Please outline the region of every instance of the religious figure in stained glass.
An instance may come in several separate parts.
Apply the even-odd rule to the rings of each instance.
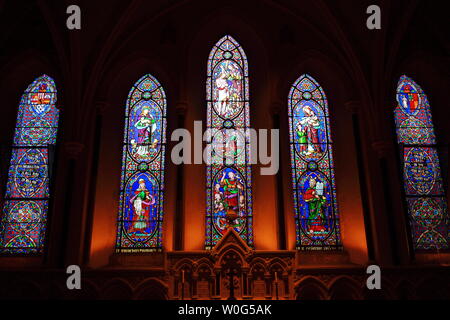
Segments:
[[[289,117],[291,150],[292,172],[297,237],[296,246],[298,250],[324,250],[341,249],[339,220],[337,207],[331,139],[329,123],[328,104],[323,90],[315,80],[308,75],[303,75],[294,83],[289,95]]]
[[[320,156],[322,154],[322,150],[320,144],[319,131],[321,127],[320,121],[310,106],[305,105],[302,110],[304,115],[297,125],[297,132],[299,140],[300,147],[300,152],[305,156],[309,156],[315,153],[315,154]]]
[[[153,135],[155,132],[157,127],[156,122],[153,118],[148,107],[143,107],[141,115],[140,113],[139,119],[134,125],[137,130],[138,135],[138,139],[137,141],[133,139],[131,141],[133,147],[133,151],[136,156],[145,158],[150,152],[151,149],[155,149],[156,145],[158,141],[157,139],[152,140]]]
[[[154,198],[150,193],[146,186],[146,181],[143,179],[138,180],[139,186],[134,192],[136,194],[129,200],[133,205],[133,216],[132,220],[133,222],[128,231],[130,233],[144,233],[147,226],[147,222],[150,217],[150,208],[155,202]]]
[[[414,249],[419,251],[449,249],[450,226],[439,161],[436,146],[436,141],[429,102],[425,94],[417,83],[405,76],[401,76],[397,89],[397,107],[394,111],[397,131],[398,142],[401,148],[403,167],[403,173],[406,201],[413,245]]]
[[[239,66],[233,60],[225,60],[224,62],[220,63],[217,69],[217,73],[215,75],[215,83],[217,91],[217,100],[215,104],[215,108],[219,114],[223,117],[232,112],[241,108],[243,99],[242,94],[242,75]]]
[[[248,158],[249,148],[249,140],[246,130],[250,127],[249,114],[248,69],[246,55],[238,43],[231,36],[225,36],[217,42],[210,54],[208,62],[207,87],[207,128],[210,134],[207,143],[209,147],[209,161],[207,168],[206,248],[211,249],[230,228],[234,229],[248,245],[253,246],[252,212],[251,171]]]
[[[148,252],[162,249],[162,234],[165,148],[166,120],[166,100],[164,90],[156,79],[150,75],[145,75],[134,85],[129,94],[126,109],[125,137],[124,141],[122,170],[120,211],[119,215],[116,248],[116,252]]]
[[[20,102],[9,170],[3,213],[0,224],[0,252],[17,254],[42,253],[44,249],[48,207],[50,195],[50,164],[52,153],[50,149],[56,142],[59,115],[59,111],[56,107],[57,93],[54,81],[48,75],[43,75],[35,80],[25,91]]]

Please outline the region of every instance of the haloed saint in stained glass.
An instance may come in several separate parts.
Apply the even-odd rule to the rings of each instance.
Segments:
[[[288,108],[290,132],[292,174],[294,194],[294,202],[296,218],[296,233],[297,237],[296,246],[298,250],[328,250],[341,248],[339,220],[336,196],[332,150],[332,143],[329,122],[328,104],[323,90],[315,80],[308,75],[302,75],[293,85],[289,95]]]
[[[251,169],[249,162],[249,138],[246,131],[250,126],[249,113],[248,65],[246,56],[242,48],[232,37],[227,35],[220,39],[211,51],[208,62],[207,73],[207,128],[210,133],[207,144],[210,151],[207,169],[206,249],[211,249],[230,228],[234,229],[249,246],[253,246],[252,212]]]
[[[450,230],[450,221],[448,214],[439,161],[436,146],[436,140],[432,121],[431,110],[427,97],[418,84],[406,76],[402,76],[397,87],[397,106],[394,112],[396,124],[398,142],[401,148],[401,156],[403,164],[403,173],[405,193],[413,245],[416,250],[440,250],[449,248]]]
[[[59,115],[59,111],[56,107],[57,92],[54,81],[50,77],[43,75],[35,80],[25,91],[20,102],[9,169],[3,213],[0,224],[0,252],[18,254],[42,253],[44,249],[51,175],[52,147],[56,142]]]
[[[116,252],[143,252],[154,251],[162,249],[162,236],[164,181],[164,169],[166,138],[166,100],[164,90],[156,79],[150,75],[145,75],[134,85],[129,94],[126,107],[125,128],[125,136],[124,140],[120,203],[120,211],[118,221]]]

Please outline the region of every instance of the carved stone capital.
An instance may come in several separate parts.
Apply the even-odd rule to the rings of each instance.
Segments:
[[[346,102],[344,105],[346,111],[352,114],[358,114],[360,111],[361,106],[361,102],[358,100],[353,100]]]
[[[277,101],[272,102],[270,108],[270,112],[272,116],[277,115],[279,115],[282,109],[283,105],[281,101],[277,100]]]
[[[67,153],[70,158],[74,159],[78,158],[78,157],[83,150],[84,148],[84,144],[77,142],[67,142],[63,144],[64,151]]]
[[[105,100],[100,100],[95,103],[95,107],[99,115],[104,115],[106,113],[110,106],[109,102]]]
[[[372,147],[376,152],[379,158],[384,158],[392,151],[393,147],[392,142],[384,140],[379,140],[381,141],[376,141],[372,143]]]
[[[184,101],[180,101],[176,103],[176,112],[178,115],[185,116],[188,108],[188,106],[187,102]]]

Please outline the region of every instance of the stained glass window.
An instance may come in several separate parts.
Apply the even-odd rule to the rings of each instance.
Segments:
[[[207,69],[207,131],[209,135],[207,141],[208,159],[207,172],[206,249],[212,248],[230,228],[234,229],[249,246],[253,246],[252,210],[251,171],[249,160],[249,136],[246,131],[250,126],[249,103],[248,65],[246,56],[242,48],[232,37],[227,35],[218,41],[210,53]]]
[[[120,253],[129,252],[148,252],[162,250],[162,235],[164,188],[164,172],[166,141],[166,99],[164,90],[157,80],[152,76],[148,74],[137,81],[129,93],[125,114],[125,132],[124,136],[120,199],[120,211],[118,217],[116,252]]]
[[[406,76],[402,76],[397,86],[397,106],[395,110],[395,118],[398,142],[401,148],[401,156],[403,164],[403,173],[406,201],[413,245],[416,250],[425,250],[448,249],[450,236],[450,220],[448,214],[436,144],[436,139],[433,126],[430,106],[427,97],[418,84]]]
[[[302,75],[293,85],[289,94],[288,103],[292,173],[296,226],[296,246],[298,250],[328,250],[341,248],[340,229],[336,193],[332,148],[332,142],[329,121],[328,103],[324,92],[319,84],[310,75]]]
[[[56,141],[59,113],[56,107],[57,93],[54,81],[48,75],[43,75],[35,80],[26,90],[22,96],[19,107],[9,169],[4,206],[0,226],[0,253],[21,254],[41,254],[44,248],[50,190],[49,185],[50,181],[52,150],[51,146],[55,145]]]

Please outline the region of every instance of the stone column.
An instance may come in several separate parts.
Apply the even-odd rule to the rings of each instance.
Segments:
[[[409,224],[407,218],[406,206],[403,206],[404,198],[402,191],[403,185],[394,182],[400,180],[396,178],[403,174],[403,168],[399,166],[400,173],[395,171],[395,159],[397,158],[395,152],[395,141],[383,140],[379,140],[372,143],[372,147],[375,151],[378,157],[380,173],[381,185],[379,190],[384,200],[384,208],[387,225],[387,229],[389,236],[389,241],[392,253],[392,264],[398,265],[414,257],[414,252],[411,244],[411,240]]]
[[[108,102],[104,99],[99,99],[95,104],[95,127],[93,131],[94,134],[92,138],[93,150],[91,157],[91,163],[92,163],[90,176],[88,176],[89,190],[91,190],[88,197],[87,208],[84,231],[84,247],[82,260],[84,265],[89,264],[91,242],[92,238],[92,232],[96,195],[96,191],[97,183],[100,152],[101,137],[103,122],[103,116],[110,106]]]
[[[375,260],[375,254],[373,234],[373,223],[370,208],[368,192],[367,180],[364,163],[365,163],[365,159],[362,142],[361,135],[359,114],[361,106],[360,101],[355,100],[345,103],[345,110],[350,113],[352,118],[352,127],[356,152],[356,156],[358,171],[360,189],[362,206],[364,218],[364,221],[369,263]]]
[[[283,184],[283,168],[284,166],[282,154],[281,145],[279,147],[279,166],[278,171],[276,175],[276,196],[277,206],[276,204],[277,212],[277,228],[278,250],[286,250],[287,248],[286,230],[285,211],[284,199]],[[280,113],[282,106],[282,102],[277,101],[272,104],[270,109],[272,118],[272,125],[273,129],[280,130]],[[289,141],[289,136],[281,138],[280,136],[281,141]]]
[[[176,176],[176,203],[175,207],[174,228],[174,247],[173,245],[175,251],[180,251],[184,249],[184,223],[185,219],[184,214],[184,164],[177,165]],[[177,128],[185,128],[185,119],[187,108],[187,102],[181,101],[176,104],[177,120]]]
[[[62,221],[60,253],[58,261],[59,261],[58,265],[64,267],[68,264],[81,264],[79,253],[81,243],[78,239],[74,235],[79,234],[82,226],[77,216],[81,216],[81,212],[75,212],[74,203],[78,202],[81,200],[74,197],[81,195],[77,192],[75,183],[76,177],[77,163],[81,154],[85,148],[84,144],[76,141],[71,141],[63,144],[63,151],[66,155],[67,161],[65,176],[66,185],[60,187],[65,188]]]

